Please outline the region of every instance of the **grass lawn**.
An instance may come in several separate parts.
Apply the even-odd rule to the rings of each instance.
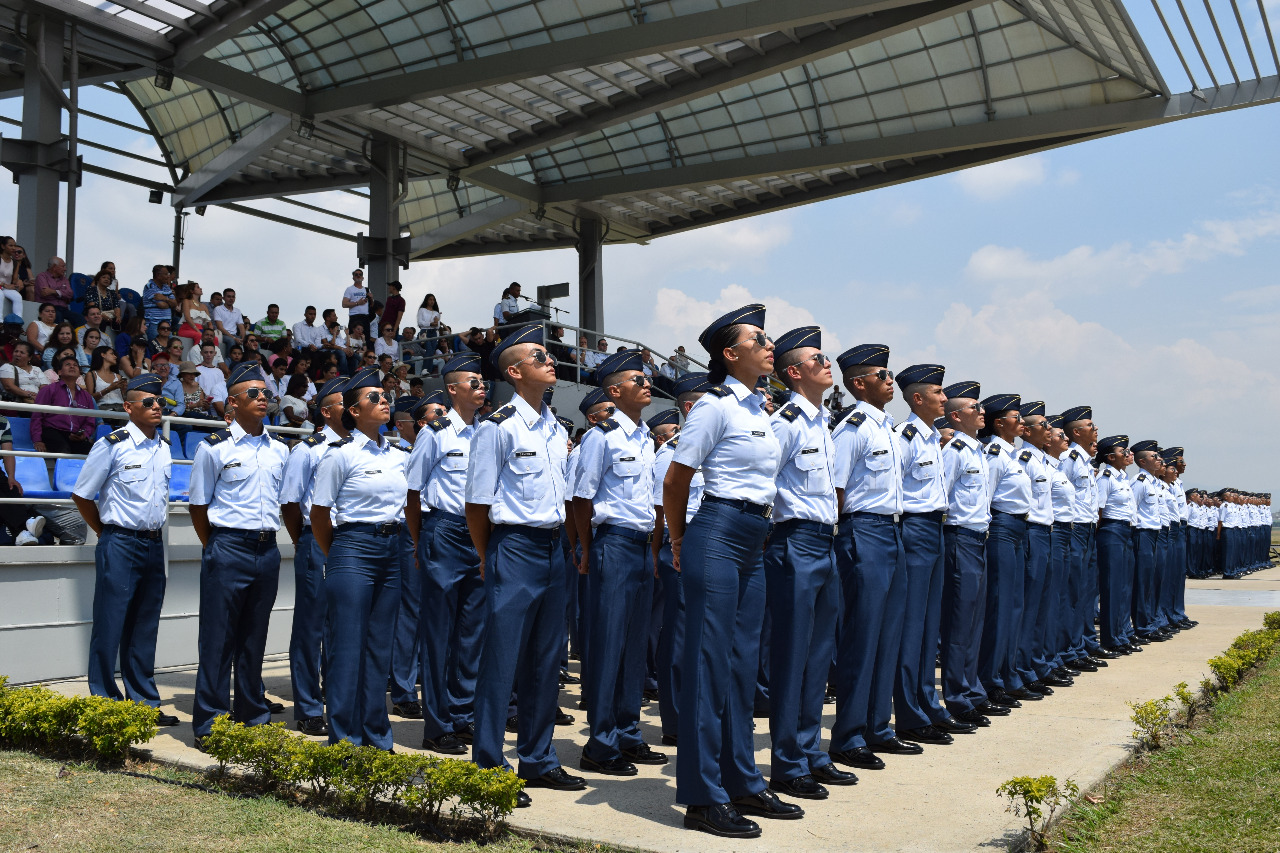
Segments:
[[[437,853],[565,851],[598,850],[597,846],[536,842],[512,836],[486,844],[428,842],[415,835],[392,828],[332,819],[271,799],[241,799],[115,773],[101,772],[87,765],[69,765],[17,751],[0,751],[0,851],[96,851],[224,853],[270,853],[371,851]],[[201,782],[199,775],[152,765],[144,770],[174,781]]]
[[[1103,785],[1091,793],[1104,799],[1094,806],[1084,800],[1064,816],[1050,835],[1050,847],[1062,853],[1093,851],[1131,851],[1149,853],[1164,851],[1222,851],[1232,853],[1271,853],[1280,850],[1280,657],[1279,653],[1243,684],[1219,700],[1209,717],[1178,745],[1137,759],[1111,773]]]

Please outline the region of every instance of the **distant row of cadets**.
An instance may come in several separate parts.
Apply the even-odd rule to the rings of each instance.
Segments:
[[[1005,393],[983,396],[978,381],[945,382],[943,365],[921,363],[893,373],[885,345],[858,345],[838,356],[838,370],[858,404],[831,419],[821,403],[834,375],[817,326],[766,337],[764,305],[749,305],[719,318],[701,335],[711,372],[683,376],[675,389],[678,407],[642,420],[652,393],[637,349],[610,354],[581,408],[591,427],[573,447],[570,420],[557,418],[544,401],[557,377],[539,325],[516,328],[493,350],[491,361],[515,390],[510,403],[477,420],[485,395],[479,355],[464,353],[443,366],[444,395],[409,401],[418,431],[399,444],[379,434],[395,408],[372,369],[326,384],[316,402],[323,429],[291,449],[264,430],[266,379],[254,364],[237,366],[226,383],[235,420],[198,445],[191,478],[190,518],[202,544],[197,681],[192,718],[198,748],[220,714],[253,726],[271,719],[260,673],[280,567],[277,537],[282,525],[296,545],[290,667],[296,725],[303,733],[391,750],[387,689],[395,712],[423,719],[423,749],[508,768],[504,731],[514,730],[518,773],[529,789],[581,790],[588,781],[563,769],[552,740],[569,640],[580,658],[589,736],[578,766],[587,773],[626,776],[669,759],[641,737],[641,702],[657,694],[663,745],[676,748],[676,796],[690,828],[730,837],[758,837],[756,818],[799,819],[805,812],[793,799],[822,799],[893,757],[919,754],[1073,684],[1073,679],[1193,626],[1183,607],[1184,578],[1218,570],[1231,577],[1268,564],[1269,494],[1184,492],[1182,449],[1098,434],[1088,405],[1048,415],[1045,404]],[[94,694],[121,697],[113,668],[119,653],[126,697],[159,706],[153,671],[157,624],[165,588],[162,543],[172,457],[160,434],[159,379],[144,374],[129,382],[125,405],[131,422],[95,443],[75,490],[75,501],[99,537],[89,683]],[[767,716],[772,745],[767,782],[755,763],[755,716]],[[771,374],[792,392],[770,417],[758,384]],[[884,409],[898,391],[912,412],[900,425]],[[821,719],[830,692],[836,712],[825,751]]]

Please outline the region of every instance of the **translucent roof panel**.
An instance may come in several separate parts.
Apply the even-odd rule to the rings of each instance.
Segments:
[[[156,88],[151,80],[146,78],[124,84],[128,93],[140,107],[161,137],[165,149],[179,171],[185,165],[191,172],[201,167],[269,114],[266,110],[244,102],[236,101],[176,78],[169,92]]]

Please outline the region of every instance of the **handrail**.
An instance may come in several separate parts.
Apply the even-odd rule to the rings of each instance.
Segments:
[[[128,420],[129,416],[126,412],[69,407],[2,401],[0,405],[0,409],[47,413],[52,414],[70,414],[77,417],[91,417],[99,419]],[[218,423],[212,419],[200,419],[171,415],[162,415],[162,423],[188,426],[209,427],[211,423]],[[305,436],[312,434],[304,428],[271,425],[267,424],[263,426],[267,431]]]

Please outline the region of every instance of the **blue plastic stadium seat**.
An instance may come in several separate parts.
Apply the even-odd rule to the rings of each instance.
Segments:
[[[169,486],[170,492],[170,501],[189,501],[191,472],[193,466],[182,464],[175,464],[172,468]]]
[[[84,296],[93,280],[87,274],[81,273],[72,273],[69,277],[69,281],[73,295],[73,300],[83,303]]]
[[[142,297],[137,291],[130,288],[121,288],[119,294],[121,300],[139,310],[142,308]]]
[[[99,424],[95,431],[94,439],[95,441],[109,434],[117,428],[116,422],[106,422]]]
[[[170,448],[171,458],[175,460],[180,460],[188,458],[184,452],[183,444],[180,436],[176,432],[172,432],[170,442]]]
[[[10,426],[13,449],[18,450],[35,450],[30,431],[30,419],[25,417],[17,417],[9,416],[8,421]]]
[[[68,492],[60,492],[53,489],[49,477],[45,460],[37,457],[16,457],[15,475],[17,480],[23,487],[23,496],[34,499],[43,498],[66,498],[70,496]]]
[[[86,460],[72,459],[58,459],[55,464],[54,479],[54,488],[58,491],[70,493],[73,489]]]
[[[185,458],[195,460],[196,449],[201,441],[205,439],[208,433],[191,431],[185,436]]]

